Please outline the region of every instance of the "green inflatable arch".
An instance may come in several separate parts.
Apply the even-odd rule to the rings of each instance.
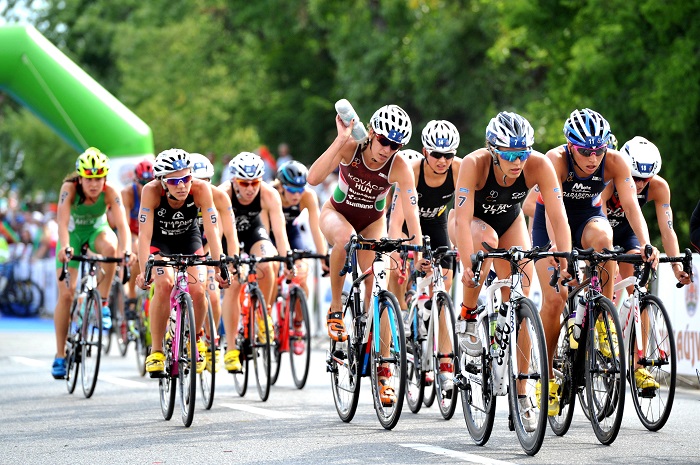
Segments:
[[[72,61],[33,27],[12,25],[0,27],[0,88],[29,109],[68,143],[79,152],[90,146],[97,147],[110,157],[112,164],[110,178],[124,175],[119,168],[130,158],[132,167],[135,159],[153,155],[154,150],[152,130],[139,118]]]

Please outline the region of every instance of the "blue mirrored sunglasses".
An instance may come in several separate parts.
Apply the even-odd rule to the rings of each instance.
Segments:
[[[303,193],[305,188],[303,187],[298,187],[283,185],[284,189],[292,194]]]
[[[532,152],[532,150],[530,149],[515,151],[504,151],[493,148],[494,152],[498,154],[504,160],[509,162],[513,162],[518,159],[524,161],[528,159]]]

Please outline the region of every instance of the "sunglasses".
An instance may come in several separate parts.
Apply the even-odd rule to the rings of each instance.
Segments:
[[[181,183],[186,184],[190,182],[192,178],[192,176],[188,174],[182,177],[176,178],[164,178],[164,181],[168,184],[173,186],[177,186]]]
[[[236,180],[237,184],[242,187],[256,187],[261,183],[261,179],[256,179],[248,181],[237,179]]]
[[[608,148],[606,144],[602,146],[594,148],[589,148],[583,147],[573,144],[572,144],[575,149],[584,157],[596,156],[597,157],[605,155]]]
[[[104,168],[83,168],[83,171],[84,175],[97,177],[102,176],[106,174],[106,169]]]
[[[296,187],[283,185],[283,188],[290,193],[294,194],[303,193],[305,189],[305,187]]]
[[[510,162],[514,162],[518,159],[524,161],[528,159],[532,152],[532,150],[530,149],[515,151],[507,151],[499,150],[494,147],[493,151],[497,154],[504,160]]]
[[[430,152],[430,156],[438,160],[442,158],[445,158],[445,160],[449,160],[455,157],[455,153],[446,153],[434,151]]]
[[[646,182],[650,181],[651,178],[645,178],[637,177],[633,177],[633,180],[635,183],[640,182],[646,183]]]
[[[380,134],[376,134],[376,139],[381,145],[385,147],[389,146],[394,152],[403,146],[403,144],[392,141]]]

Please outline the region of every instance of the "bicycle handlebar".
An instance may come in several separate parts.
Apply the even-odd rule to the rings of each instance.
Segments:
[[[149,256],[144,273],[145,282],[148,283],[151,281],[152,268],[155,266],[167,266],[180,269],[195,266],[214,266],[219,268],[223,279],[229,281],[230,277],[226,265],[226,256],[221,254],[219,260],[213,260],[208,255],[186,254],[170,254],[159,252],[161,256],[171,260],[158,259],[152,254]]]
[[[126,264],[129,256],[125,253],[123,258],[117,257],[105,257],[97,256],[77,255],[73,255],[73,247],[66,247],[64,250],[68,261],[62,263],[61,273],[59,276],[59,281],[63,281],[68,274],[68,262],[71,261],[93,263],[99,262],[100,263],[119,263]],[[122,284],[126,284],[130,278],[130,267],[125,266],[123,275]],[[88,251],[83,247],[83,254]]]
[[[422,245],[406,244],[406,242],[412,241],[415,237],[391,239],[392,238],[371,239],[365,238],[358,234],[353,234],[348,242],[344,247],[347,255],[345,263],[339,274],[340,276],[344,276],[351,270],[351,258],[354,250],[367,250],[379,253],[389,253],[395,251],[403,251],[401,250],[422,252],[424,248]]]

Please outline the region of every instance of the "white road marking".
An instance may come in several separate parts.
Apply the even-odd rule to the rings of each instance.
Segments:
[[[469,462],[472,463],[488,465],[514,465],[514,463],[489,458],[473,454],[462,452],[424,444],[417,443],[415,444],[400,444],[400,446],[410,448],[424,452],[435,454]]]
[[[51,365],[43,361],[35,359],[19,356],[10,356],[9,358],[15,362],[24,365],[36,367],[47,367]]]
[[[232,409],[237,410],[244,411],[275,419],[286,419],[295,418],[299,416],[298,414],[294,414],[255,407],[243,404],[220,403],[219,405]]]
[[[135,381],[130,380],[103,374],[98,374],[98,381],[103,381],[112,384],[126,387],[147,388],[151,389],[151,383]]]

